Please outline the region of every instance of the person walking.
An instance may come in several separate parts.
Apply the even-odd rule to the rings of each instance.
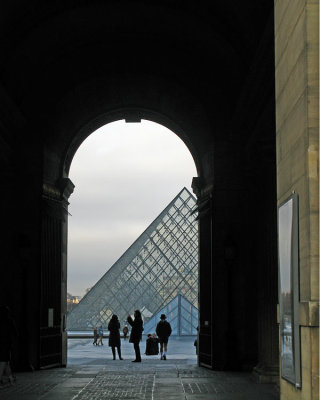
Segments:
[[[13,342],[14,337],[18,336],[16,326],[14,321],[10,314],[10,309],[6,306],[0,306],[0,319],[1,323],[0,336],[0,388],[3,388],[3,376],[6,376],[10,384],[13,385],[15,381],[15,378],[12,372],[10,364]]]
[[[121,356],[121,350],[120,333],[119,331],[120,327],[120,323],[118,317],[114,313],[108,325],[108,330],[110,331],[109,338],[109,347],[111,347],[113,356],[113,360],[116,360],[116,353],[115,348],[117,348],[118,354],[120,360],[124,360]]]
[[[93,330],[93,339],[94,337],[93,345],[97,345],[98,335],[98,331],[96,325]]]
[[[166,320],[166,316],[165,314],[161,314],[160,319],[156,327],[156,332],[159,339],[160,347],[161,360],[166,360],[167,348],[169,336],[171,335],[172,331],[172,329],[170,323]]]
[[[102,325],[101,325],[98,330],[98,337],[99,337],[97,345],[101,344],[103,347],[103,341],[102,343],[103,335],[103,330]]]
[[[141,315],[141,313],[139,310],[135,310],[134,313],[134,321],[129,314],[127,321],[132,327],[132,328],[129,340],[130,343],[133,343],[135,352],[135,360],[131,361],[133,362],[141,362],[141,357],[139,343],[141,341],[142,337],[143,327],[143,323]]]

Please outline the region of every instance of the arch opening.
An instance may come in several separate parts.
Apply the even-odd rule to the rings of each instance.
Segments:
[[[129,124],[132,123],[141,123],[141,121],[147,121],[164,127],[171,131],[174,135],[178,136],[185,145],[193,158],[193,161],[196,167],[197,176],[201,175],[201,165],[198,151],[193,143],[190,139],[190,133],[186,133],[186,129],[181,126],[181,124],[177,123],[163,113],[158,113],[153,110],[149,110],[142,108],[131,108],[121,108],[121,110],[115,110],[92,117],[90,119],[87,123],[83,123],[80,129],[77,130],[73,136],[64,153],[61,175],[64,177],[68,177],[73,159],[77,151],[84,141],[94,132],[106,125],[120,121],[124,121]]]
[[[76,185],[77,189],[72,197],[69,209],[72,216],[69,220],[68,291],[78,295],[70,299],[78,299],[84,295],[87,303],[96,296],[103,302],[102,297],[108,305],[102,305],[99,310],[93,306],[92,315],[86,323],[82,319],[83,330],[92,333],[93,326],[102,324],[106,333],[109,320],[113,313],[121,314],[121,327],[125,324],[124,313],[132,313],[135,308],[142,308],[145,322],[151,319],[154,313],[175,301],[176,296],[183,296],[182,303],[197,309],[198,292],[197,271],[198,236],[196,227],[188,236],[186,232],[192,225],[189,220],[191,218],[195,226],[195,216],[189,216],[195,204],[195,200],[189,191],[192,178],[196,173],[194,162],[189,151],[177,135],[168,129],[156,123],[143,120],[139,124],[129,123],[120,120],[101,127],[86,138],[77,150],[70,169],[70,177]],[[177,327],[176,313],[172,314],[172,322],[175,334],[191,336],[190,343],[194,341],[198,319],[197,310],[191,314],[192,324]],[[121,279],[110,284],[113,294],[116,286],[120,293],[110,308],[110,302],[98,287],[108,287],[111,274],[109,270],[125,269]],[[151,296],[143,300],[147,303],[142,305],[140,296],[134,298],[135,304],[124,304],[124,294],[131,283],[135,281],[135,290],[140,293],[140,287]],[[183,247],[182,239],[178,239],[182,232],[186,236],[185,242],[191,237],[194,243],[182,255]],[[86,284],[76,293],[75,279],[81,275]],[[183,223],[175,220],[182,215],[186,220],[183,229],[176,229]],[[132,257],[131,262],[126,267],[120,259]],[[166,233],[162,240],[159,230],[164,228]],[[80,213],[84,223],[76,224]],[[76,307],[85,310],[81,302]],[[139,279],[131,272],[134,268]],[[76,321],[69,315],[68,321]],[[128,280],[128,271],[133,274]],[[175,255],[170,257],[169,253],[174,251]],[[195,350],[191,356],[195,360]],[[159,239],[153,233],[158,232]],[[92,300],[91,304],[96,304],[96,300]],[[132,252],[136,252],[135,258]]]

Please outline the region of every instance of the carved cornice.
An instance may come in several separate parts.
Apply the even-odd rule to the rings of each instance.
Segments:
[[[61,198],[61,193],[59,189],[57,187],[47,183],[43,183],[42,188],[42,193],[43,197],[50,200],[54,200],[59,201]]]
[[[198,199],[211,198],[213,193],[213,184],[204,182],[204,180],[200,177],[194,177],[192,181],[192,185],[193,192],[194,192]]]
[[[43,212],[44,214],[64,221],[68,212],[68,199],[75,187],[71,180],[67,178],[61,178],[55,185],[48,183],[43,183],[42,189],[43,207]]]
[[[69,178],[61,178],[57,183],[57,185],[60,189],[62,199],[66,201],[68,201],[69,198],[72,193],[73,193],[75,186]]]
[[[49,200],[58,201],[63,201],[68,202],[68,198],[69,198],[73,191],[75,186],[69,178],[62,178],[55,184],[57,185],[53,185],[49,183],[43,183],[42,190],[43,198],[45,198]]]
[[[192,180],[192,184],[191,186],[195,195],[197,196],[197,198],[199,197],[201,193],[201,189],[202,185],[201,178],[199,177],[194,177]]]
[[[197,219],[200,219],[208,215],[212,210],[213,185],[214,184],[204,184],[202,179],[199,177],[194,177],[192,183],[192,187],[193,191],[197,197],[197,207],[192,213],[198,212]]]

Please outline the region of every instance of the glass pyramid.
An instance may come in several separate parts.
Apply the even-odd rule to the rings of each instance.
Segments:
[[[192,305],[189,301],[180,294],[179,294],[164,307],[151,317],[148,321],[144,326],[144,334],[152,333],[156,333],[156,326],[160,319],[160,314],[166,314],[167,320],[171,325],[172,331],[172,335],[176,335],[180,336],[187,335],[197,335],[198,319],[198,311],[196,307]]]
[[[191,215],[191,211],[195,208],[196,200],[187,189],[183,189],[151,224],[91,289],[73,310],[68,314],[67,323],[67,331],[91,330],[95,326],[102,326],[106,329],[112,314],[117,314],[122,328],[126,322],[127,316],[137,309],[141,311],[145,322],[160,309],[164,307],[180,294],[197,308],[198,294],[198,225],[195,215]]]

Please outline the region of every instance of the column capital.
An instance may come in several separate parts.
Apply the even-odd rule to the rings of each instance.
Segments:
[[[68,202],[68,200],[73,191],[75,186],[69,178],[61,178],[54,184],[49,183],[47,182],[42,184],[42,191],[43,197],[49,200],[58,201],[63,201]]]
[[[59,187],[61,195],[61,199],[67,201],[72,193],[73,193],[75,186],[72,181],[68,178],[62,178],[58,180],[57,185]]]
[[[195,195],[198,197],[199,197],[201,193],[201,189],[202,185],[201,178],[199,177],[193,177],[191,186]]]
[[[75,186],[69,178],[63,178],[58,180],[55,184],[47,183],[43,183],[42,188],[43,210],[44,213],[56,218],[64,220],[65,216],[68,212],[67,208],[69,203],[68,204],[68,199],[73,191]]]
[[[203,198],[212,198],[213,190],[213,185],[214,184],[205,182],[202,177],[194,177],[192,181],[192,185],[191,186],[195,195],[196,195],[198,199]]]
[[[195,211],[194,212],[198,211],[198,215],[197,219],[200,219],[212,212],[213,184],[204,184],[202,178],[198,177],[194,177],[192,181],[192,187],[193,191],[197,197],[197,207]]]

